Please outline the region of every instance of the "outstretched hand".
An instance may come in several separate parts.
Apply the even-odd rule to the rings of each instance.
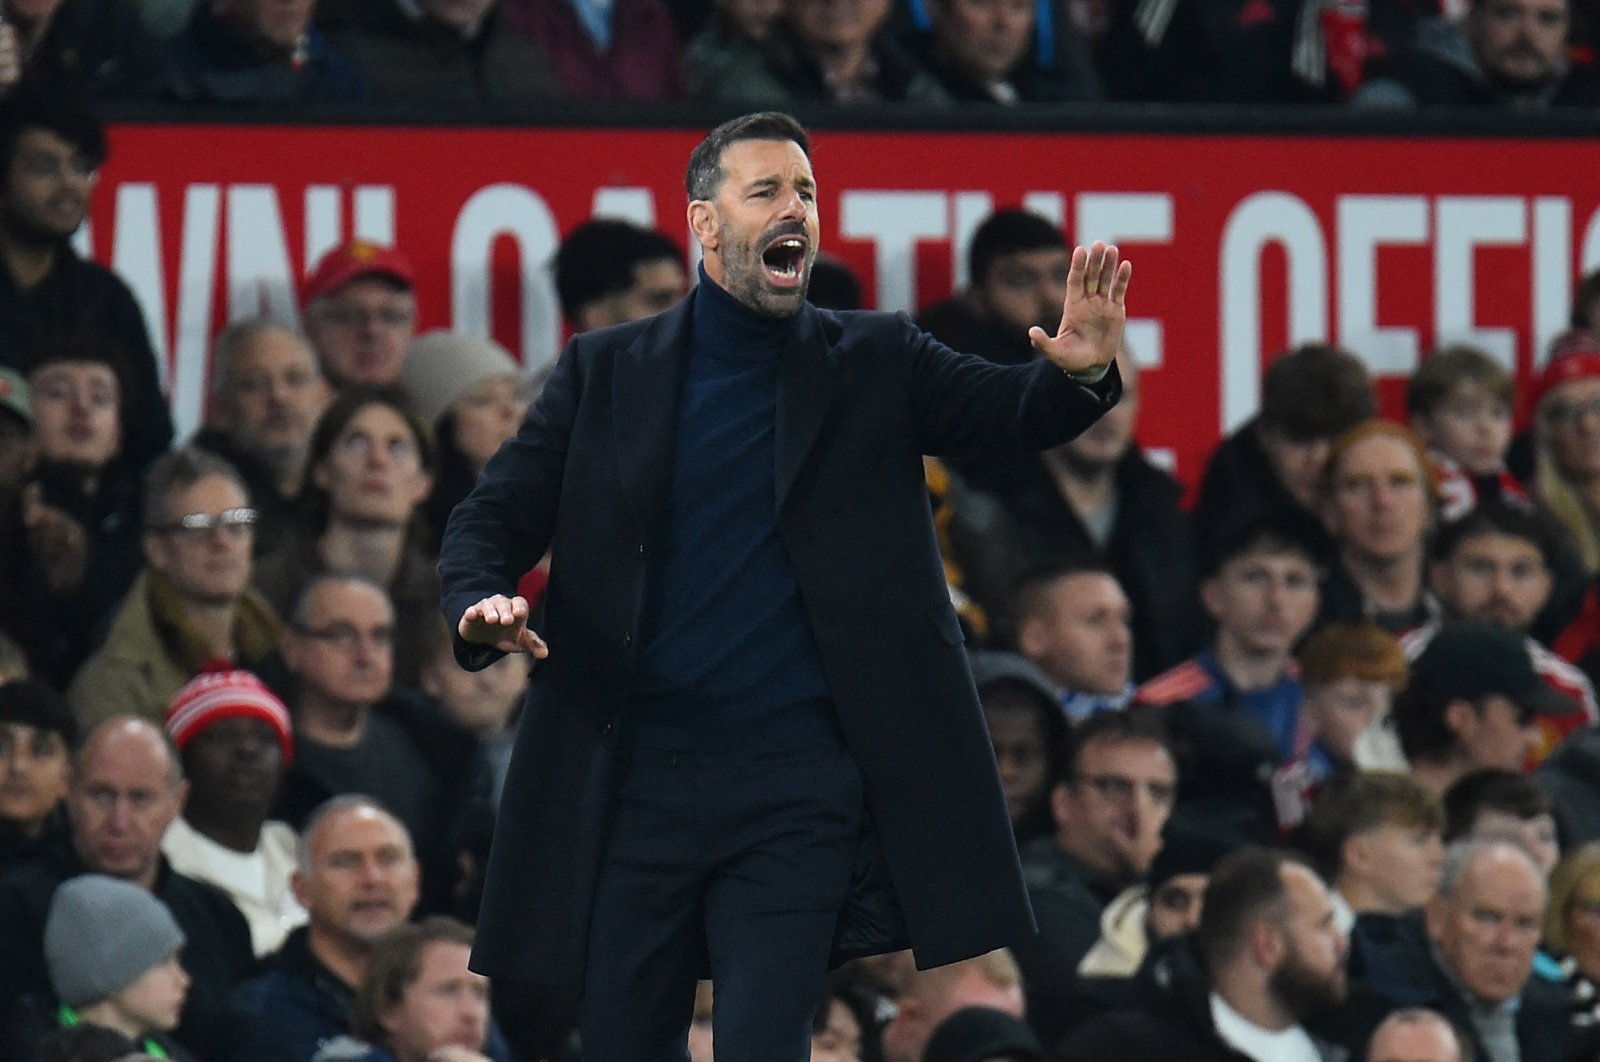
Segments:
[[[1030,329],[1029,338],[1034,348],[1063,371],[1073,373],[1087,372],[1110,364],[1121,349],[1126,316],[1125,299],[1131,276],[1131,262],[1124,261],[1119,264],[1117,246],[1095,241],[1090,248],[1076,247],[1072,255],[1061,322],[1057,334],[1052,337],[1037,325]]]
[[[489,646],[507,653],[528,652],[536,659],[545,659],[549,654],[548,645],[528,627],[529,605],[526,599],[520,596],[495,595],[481,600],[467,608],[458,624],[458,632],[465,641]]]

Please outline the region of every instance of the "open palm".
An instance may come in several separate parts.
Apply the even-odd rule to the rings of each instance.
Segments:
[[[1030,329],[1029,337],[1034,348],[1063,371],[1074,373],[1087,372],[1109,364],[1121,349],[1126,318],[1125,300],[1132,269],[1130,261],[1120,262],[1117,247],[1096,240],[1089,248],[1076,247],[1072,255],[1061,322],[1057,334],[1052,337],[1037,325]]]

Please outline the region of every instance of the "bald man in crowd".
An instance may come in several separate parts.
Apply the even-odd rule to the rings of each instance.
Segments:
[[[249,930],[243,916],[222,891],[171,870],[159,848],[166,829],[181,811],[188,793],[177,755],[161,730],[148,721],[120,715],[104,721],[90,733],[74,758],[67,801],[72,843],[22,866],[0,883],[0,1000],[8,1011],[0,1021],[0,1058],[28,1057],[19,1050],[53,1015],[55,1002],[43,956],[43,928],[57,886],[84,873],[104,874],[144,887],[167,905],[189,941],[180,958],[192,984],[174,1040],[200,1058],[224,1058],[230,1051],[233,1024],[227,1010],[228,993],[254,966]]]

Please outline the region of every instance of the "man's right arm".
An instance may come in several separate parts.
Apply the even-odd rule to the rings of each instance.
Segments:
[[[488,463],[474,490],[452,512],[442,540],[439,570],[442,608],[455,636],[456,660],[474,671],[503,656],[503,650],[463,640],[459,627],[468,610],[495,596],[511,601],[518,579],[538,562],[553,539],[569,440],[583,391],[582,356],[576,345],[570,345],[560,357],[540,397],[515,436]]]

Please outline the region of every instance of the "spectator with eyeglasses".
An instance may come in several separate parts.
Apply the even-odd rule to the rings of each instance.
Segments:
[[[1565,333],[1552,342],[1549,359],[1533,387],[1535,464],[1534,481],[1536,495],[1566,530],[1590,575],[1600,571],[1600,464],[1600,335],[1577,330]]]
[[[111,271],[77,253],[69,241],[82,227],[108,148],[101,122],[60,93],[20,87],[0,103],[0,296],[0,364],[31,373],[45,344],[68,340],[94,343],[109,348],[126,369],[121,399],[129,415],[123,423],[128,464],[140,469],[169,447],[173,426],[160,382],[157,358],[142,311],[127,284]]]
[[[318,261],[300,291],[304,329],[329,381],[336,386],[400,386],[406,351],[417,330],[414,270],[409,260],[397,249],[358,239],[336,246]]]
[[[285,775],[273,816],[299,828],[319,804],[340,794],[363,794],[381,802],[408,828],[423,867],[424,910],[437,911],[454,905],[463,831],[482,819],[490,775],[479,742],[415,691],[395,688],[398,615],[382,585],[359,573],[336,572],[317,575],[305,588],[291,612],[282,641],[282,656],[294,683],[289,702],[294,729],[293,764]]]
[[[1570,1001],[1570,1013],[1574,1024],[1589,1027],[1600,1025],[1600,844],[1589,843],[1565,855],[1548,878],[1549,897],[1542,927],[1542,945],[1545,952],[1555,960]]]
[[[88,725],[114,714],[134,714],[159,724],[178,689],[201,672],[227,667],[261,668],[275,652],[281,623],[267,601],[251,587],[253,536],[258,517],[239,473],[224,460],[203,450],[182,447],[158,459],[146,478],[142,545],[146,562],[112,618],[104,643],[83,663],[67,692],[77,714]]]
[[[1125,889],[1144,877],[1160,849],[1162,832],[1173,810],[1178,778],[1175,756],[1159,714],[1147,708],[1103,712],[1086,719],[1070,737],[1061,778],[1050,794],[1054,834],[1034,840],[1022,849],[1023,874],[1040,933],[1014,948],[1027,991],[1029,1020],[1049,1043],[1065,1031],[1061,1024],[1076,986],[1078,965],[1100,937],[1102,911]]]
[[[73,1001],[55,997],[46,960],[46,923],[57,887],[84,874],[102,874],[144,888],[168,907],[188,942],[179,959],[192,982],[174,1038],[178,1045],[204,1060],[231,1058],[237,1030],[227,996],[255,967],[246,920],[223,892],[176,870],[160,851],[164,833],[181,811],[189,790],[176,752],[159,726],[142,719],[114,716],[91,730],[74,756],[66,802],[70,826],[70,843],[53,847],[0,881],[0,1012],[0,1056],[8,1060],[31,1057],[17,1046],[55,1022],[58,1004]],[[104,950],[109,942],[102,933],[95,941]]]
[[[421,670],[431,644],[430,625],[437,615],[439,584],[429,543],[433,540],[422,513],[438,465],[433,433],[399,392],[362,388],[343,391],[321,417],[312,435],[294,533],[256,565],[255,585],[280,615],[287,614],[315,576],[330,571],[354,571],[384,588],[396,611],[394,683],[412,689],[419,687]]]
[[[1504,841],[1462,841],[1448,848],[1438,891],[1423,910],[1427,942],[1411,954],[1367,967],[1362,979],[1367,987],[1396,1005],[1420,1004],[1441,1013],[1467,1034],[1474,1057],[1496,1062],[1545,1062],[1594,1057],[1594,1030],[1577,1030],[1568,1020],[1569,1001],[1564,986],[1534,974],[1535,957],[1544,921],[1547,895],[1542,872],[1522,846]]]

